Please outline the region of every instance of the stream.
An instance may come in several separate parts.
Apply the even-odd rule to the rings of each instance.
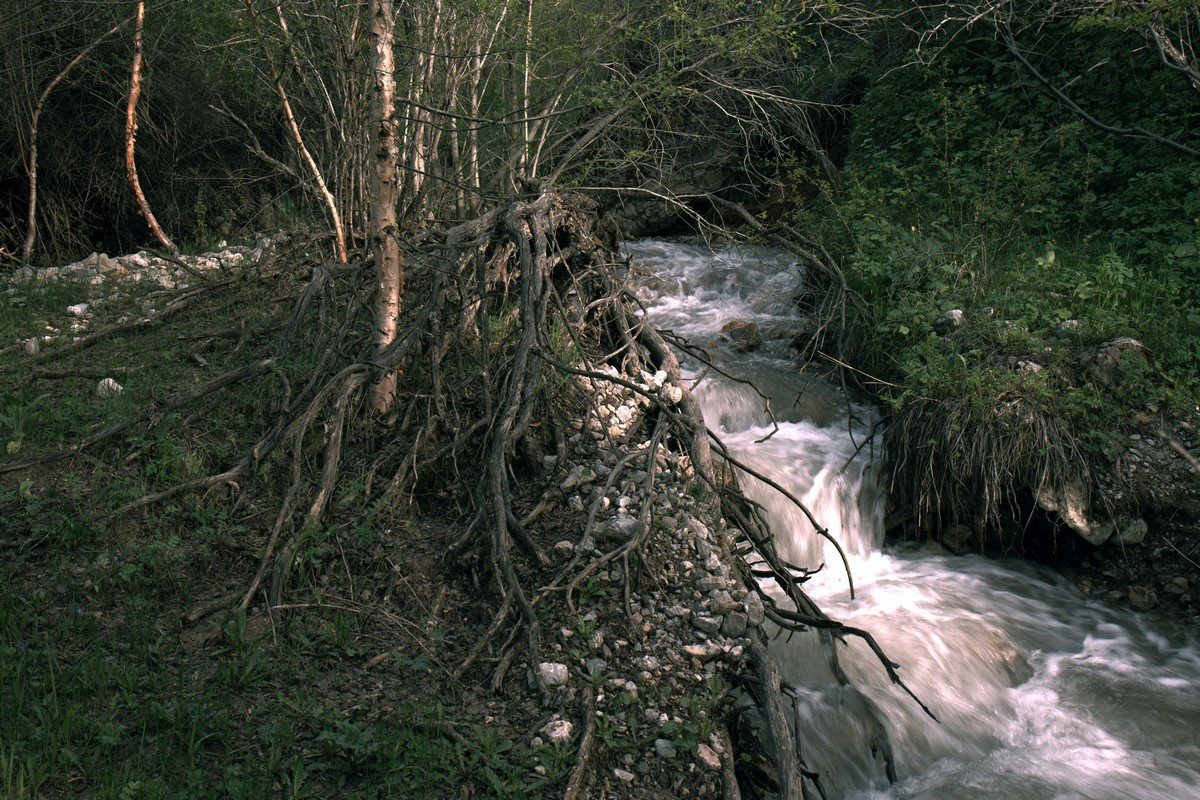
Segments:
[[[641,298],[653,323],[708,349],[715,362],[771,397],[778,430],[774,430],[761,397],[750,387],[684,362],[700,381],[694,391],[708,422],[739,460],[777,481],[803,500],[845,549],[857,592],[852,600],[840,558],[786,499],[754,478],[743,479],[744,492],[765,507],[781,556],[804,567],[827,566],[804,587],[830,617],[872,631],[908,684],[941,721],[933,721],[887,677],[875,657],[856,639],[840,649],[840,663],[851,684],[842,686],[830,669],[828,652],[812,632],[773,640],[771,651],[795,691],[801,753],[831,798],[953,798],[1155,800],[1200,798],[1200,649],[1195,638],[1175,632],[1153,618],[1082,598],[1071,584],[1049,569],[1023,560],[941,555],[930,547],[883,545],[884,491],[875,472],[881,453],[873,434],[876,410],[852,404],[835,387],[796,369],[787,339],[802,321],[792,301],[800,270],[783,251],[746,246],[714,251],[695,245],[640,240],[625,248],[644,277]],[[754,352],[736,352],[722,328],[733,319],[757,325],[763,342]],[[884,768],[889,750],[898,778],[890,783]]]

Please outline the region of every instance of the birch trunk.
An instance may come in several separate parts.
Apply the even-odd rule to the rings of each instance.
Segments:
[[[178,248],[162,229],[150,208],[140,183],[135,161],[135,147],[137,126],[136,113],[141,91],[142,81],[141,71],[143,56],[142,39],[145,11],[145,0],[138,0],[134,20],[134,52],[131,70],[130,88],[126,111],[125,137],[125,167],[127,179],[141,213],[154,236],[165,248],[174,253],[178,253]]]
[[[370,13],[376,121],[372,132],[375,161],[371,241],[377,276],[374,305],[373,351],[378,361],[396,337],[404,279],[403,260],[398,238],[397,221],[399,148],[395,115],[394,34],[395,12],[393,0],[372,0]],[[371,404],[374,411],[382,413],[389,411],[395,400],[398,376],[396,370],[385,372],[371,390]]]
[[[50,94],[66,77],[69,72],[88,56],[90,52],[131,21],[133,16],[119,22],[85,47],[49,82],[39,96],[32,114],[29,133],[29,151],[27,163],[29,186],[29,194],[27,216],[27,227],[22,252],[22,266],[30,266],[36,235],[36,228],[38,184],[38,133],[40,118]]]

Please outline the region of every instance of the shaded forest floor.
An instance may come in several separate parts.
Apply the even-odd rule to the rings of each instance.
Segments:
[[[299,531],[285,596],[243,612],[237,604],[257,572],[287,480],[269,469],[254,477],[258,492],[233,480],[143,503],[145,498],[218,472],[239,458],[268,428],[280,404],[278,375],[264,375],[175,411],[171,399],[203,387],[218,374],[252,363],[278,333],[278,304],[292,302],[309,277],[307,270],[247,268],[132,282],[122,272],[10,282],[0,340],[19,343],[3,351],[0,435],[11,463],[52,453],[148,409],[158,409],[122,435],[54,460],[0,473],[0,550],[5,554],[0,602],[0,793],[7,797],[183,798],[188,797],[542,797],[569,794],[581,762],[587,761],[586,796],[716,797],[723,769],[733,770],[722,720],[730,699],[727,667],[744,649],[713,633],[696,656],[682,646],[694,640],[688,614],[667,618],[668,603],[700,601],[681,563],[694,544],[663,539],[643,552],[644,594],[625,592],[620,568],[598,570],[578,587],[574,603],[546,602],[538,606],[546,660],[568,665],[573,677],[544,703],[528,685],[522,657],[494,693],[486,681],[509,655],[504,649],[477,651],[499,603],[486,563],[445,558],[464,535],[462,495],[433,480],[400,509],[369,504],[359,451],[352,447],[326,523]],[[588,515],[561,507],[529,530],[550,563],[521,567],[529,585],[544,586],[568,560]],[[529,512],[563,481],[562,469],[546,469],[515,488],[514,507]],[[322,355],[297,349],[278,365],[288,385],[299,386]],[[317,428],[303,442],[303,458],[315,466],[328,432]],[[685,514],[692,501],[681,492],[666,513]],[[232,291],[211,288],[231,276],[239,281]],[[265,260],[244,250],[239,261]],[[116,326],[119,334],[87,338]],[[576,458],[590,452],[585,435]],[[585,407],[562,411],[583,418]]]

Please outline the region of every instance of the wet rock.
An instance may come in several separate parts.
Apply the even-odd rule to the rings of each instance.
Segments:
[[[944,529],[941,535],[941,540],[945,547],[954,552],[962,552],[972,542],[975,537],[975,531],[970,526],[960,523],[955,523]]]
[[[1143,611],[1153,608],[1158,602],[1157,594],[1151,588],[1143,586],[1134,586],[1129,589],[1129,600],[1131,607],[1136,610]]]
[[[1178,576],[1168,581],[1164,588],[1167,593],[1177,596],[1182,596],[1189,590],[1189,583],[1187,579],[1181,576]]]
[[[731,348],[737,352],[745,352],[755,350],[762,346],[762,336],[758,325],[752,322],[736,319],[723,324],[721,332],[729,337]]]

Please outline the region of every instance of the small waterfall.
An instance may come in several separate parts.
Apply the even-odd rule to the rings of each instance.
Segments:
[[[628,246],[638,268],[649,273],[642,295],[652,322],[708,349],[724,371],[749,381],[773,401],[774,425],[756,389],[707,371],[694,390],[710,427],[719,432],[734,456],[802,499],[847,552],[857,591],[853,601],[837,551],[816,536],[804,515],[770,486],[746,477],[743,490],[766,509],[781,554],[794,564],[824,568],[805,588],[831,617],[870,631],[901,669],[905,681],[939,716],[937,724],[889,681],[873,655],[858,640],[839,648],[839,662],[851,685],[839,684],[814,633],[775,640],[771,651],[794,688],[804,756],[833,798],[1086,798],[1098,800],[1177,800],[1200,797],[1200,651],[1194,638],[1169,637],[1150,620],[1082,599],[1062,578],[1026,562],[935,555],[913,546],[883,551],[883,491],[877,479],[878,449],[874,409],[854,406],[831,385],[800,372],[789,360],[787,339],[800,320],[792,301],[800,272],[784,253],[766,248],[740,247],[714,252],[699,246],[647,241]],[[736,352],[722,330],[731,320],[756,325],[764,343],[753,352]],[[889,761],[896,767],[895,783],[886,775]]]

